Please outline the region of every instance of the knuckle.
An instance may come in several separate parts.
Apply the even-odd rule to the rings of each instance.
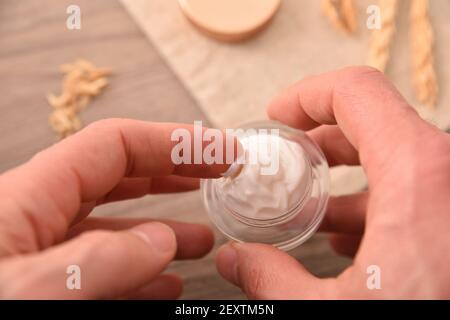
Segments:
[[[450,152],[450,137],[446,134],[439,132],[437,136],[436,136],[432,139],[428,139],[429,142],[431,147],[436,151],[445,154],[449,154]]]
[[[415,156],[423,163],[428,163],[429,166],[430,164],[429,158],[433,158],[432,164],[438,167],[446,166],[447,170],[450,168],[450,137],[444,133],[438,132],[437,134],[429,136],[427,135],[422,135],[416,142],[416,149]]]
[[[377,69],[369,66],[359,66],[355,67],[349,67],[342,70],[339,81],[337,81],[336,86],[337,91],[341,93],[346,93],[355,92],[355,88],[371,83],[375,81],[385,81],[385,77],[383,73]]]
[[[96,133],[100,133],[104,135],[109,136],[113,135],[126,121],[127,120],[123,119],[110,118],[108,119],[104,119],[96,121],[86,126],[84,130],[89,132],[92,131]]]
[[[344,79],[354,83],[366,80],[374,79],[385,78],[384,74],[382,72],[375,68],[370,66],[358,66],[354,67],[349,67],[345,69],[344,68],[343,77]]]
[[[128,125],[130,120],[117,118],[110,118],[97,121],[90,124],[83,129],[84,132],[103,144],[110,145],[118,147],[124,145],[125,142],[123,132],[124,128]]]
[[[246,278],[247,279],[244,284],[243,289],[244,291],[250,299],[270,299],[270,294],[271,288],[274,284],[273,277],[262,269],[258,267],[253,267],[248,270],[248,274]]]

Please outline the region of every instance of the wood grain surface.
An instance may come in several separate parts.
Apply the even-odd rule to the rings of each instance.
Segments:
[[[208,125],[208,119],[200,110],[195,102],[118,2],[109,0],[76,0],[82,11],[82,30],[67,31],[65,24],[67,6],[75,1],[61,0],[1,0],[0,8],[0,173],[29,160],[34,154],[56,142],[55,136],[46,123],[50,108],[45,101],[45,95],[50,92],[59,93],[62,78],[58,70],[58,65],[82,57],[90,60],[100,67],[111,67],[114,71],[111,84],[99,98],[94,101],[82,115],[83,122],[87,124],[100,119],[114,117],[124,117],[152,121],[191,122],[202,119]],[[116,215],[161,217],[209,224],[198,191],[183,194],[145,197],[141,199],[106,205],[95,210],[95,215]],[[175,262],[169,270],[181,274],[186,280],[183,298],[197,299],[239,299],[244,297],[240,291],[220,278],[216,271],[213,260],[214,251],[202,260]],[[301,247],[292,252],[306,267],[319,276],[335,276],[348,264],[350,260],[334,256],[323,236],[316,236]],[[226,241],[218,232],[216,246]]]

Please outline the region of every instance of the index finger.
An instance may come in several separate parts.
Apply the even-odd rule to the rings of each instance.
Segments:
[[[348,140],[359,152],[361,163],[367,168],[368,158],[375,167],[384,162],[397,146],[400,141],[424,127],[424,123],[390,82],[385,78],[383,74],[375,69],[367,67],[351,67],[302,80],[285,91],[274,100],[269,107],[268,114],[272,118],[301,129],[308,130],[323,124],[338,124]]]
[[[189,142],[193,149],[198,141],[194,141],[194,126],[169,123],[153,123],[131,120],[113,119],[101,121],[88,127],[77,134],[41,152],[27,163],[18,168],[7,173],[0,177],[0,219],[14,227],[14,234],[26,234],[31,229],[38,236],[32,237],[31,243],[20,242],[24,248],[17,251],[29,251],[30,247],[36,250],[50,245],[63,238],[67,228],[76,217],[82,202],[91,202],[107,193],[125,176],[142,177],[171,175],[172,174],[199,177],[217,177],[229,167],[226,163],[206,165],[203,160],[198,164],[175,164],[171,156],[173,147],[179,143],[172,139],[172,133],[178,129],[188,133]],[[17,246],[13,234],[10,238],[3,232],[0,244]],[[228,140],[225,135],[219,135],[223,140],[221,146],[226,150]],[[208,144],[202,140],[202,146]],[[194,152],[190,155],[194,161]],[[224,161],[227,152],[223,152]],[[20,226],[25,230],[17,230]]]

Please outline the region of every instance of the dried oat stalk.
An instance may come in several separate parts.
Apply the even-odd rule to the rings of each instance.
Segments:
[[[429,14],[429,0],[412,0],[411,4],[410,19],[411,44],[413,71],[413,80],[418,100],[425,105],[430,107],[435,106],[437,100],[438,90],[438,84],[434,66],[433,52],[434,36]]]
[[[84,59],[79,59],[73,63],[61,65],[60,69],[64,76],[62,88],[62,93],[58,96],[51,94],[47,95],[48,103],[54,108],[49,117],[49,123],[53,130],[62,138],[66,137],[81,129],[82,125],[78,115],[79,112],[86,108],[93,98],[101,93],[108,83],[108,77],[112,72],[108,69],[97,68],[92,64]]]
[[[354,33],[357,28],[357,24],[356,11],[354,5],[353,0],[322,0],[322,9],[324,13],[328,18],[333,25],[338,29],[348,34]]]
[[[390,49],[396,30],[396,19],[399,1],[397,0],[379,0],[378,4],[380,8],[381,20],[381,28],[373,30],[370,40],[369,47],[369,53],[368,64],[385,73],[385,71],[390,58]]]

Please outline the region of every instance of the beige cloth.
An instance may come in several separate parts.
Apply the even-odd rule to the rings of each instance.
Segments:
[[[283,0],[279,11],[268,28],[258,35],[246,42],[235,44],[225,44],[210,39],[199,33],[186,19],[179,8],[176,0],[120,0],[158,49],[163,57],[185,85],[214,125],[222,128],[233,127],[243,122],[265,118],[265,109],[272,98],[281,90],[292,83],[308,75],[320,73],[349,65],[361,65],[366,61],[369,30],[366,27],[366,7],[375,2],[368,0],[356,0],[359,16],[359,29],[356,35],[348,37],[333,28],[320,10],[320,0]],[[450,125],[450,90],[447,90],[450,82],[450,20],[448,16],[450,9],[450,2],[446,0],[431,0],[432,19],[436,34],[436,57],[439,81],[441,89],[438,107],[433,111],[418,107],[419,113],[443,129]],[[398,30],[392,50],[392,57],[388,70],[388,75],[411,103],[417,105],[412,86],[409,50],[408,17],[409,1],[403,1],[400,8]],[[365,183],[361,169],[341,168],[332,173],[333,193],[340,194],[354,191],[363,187]]]

